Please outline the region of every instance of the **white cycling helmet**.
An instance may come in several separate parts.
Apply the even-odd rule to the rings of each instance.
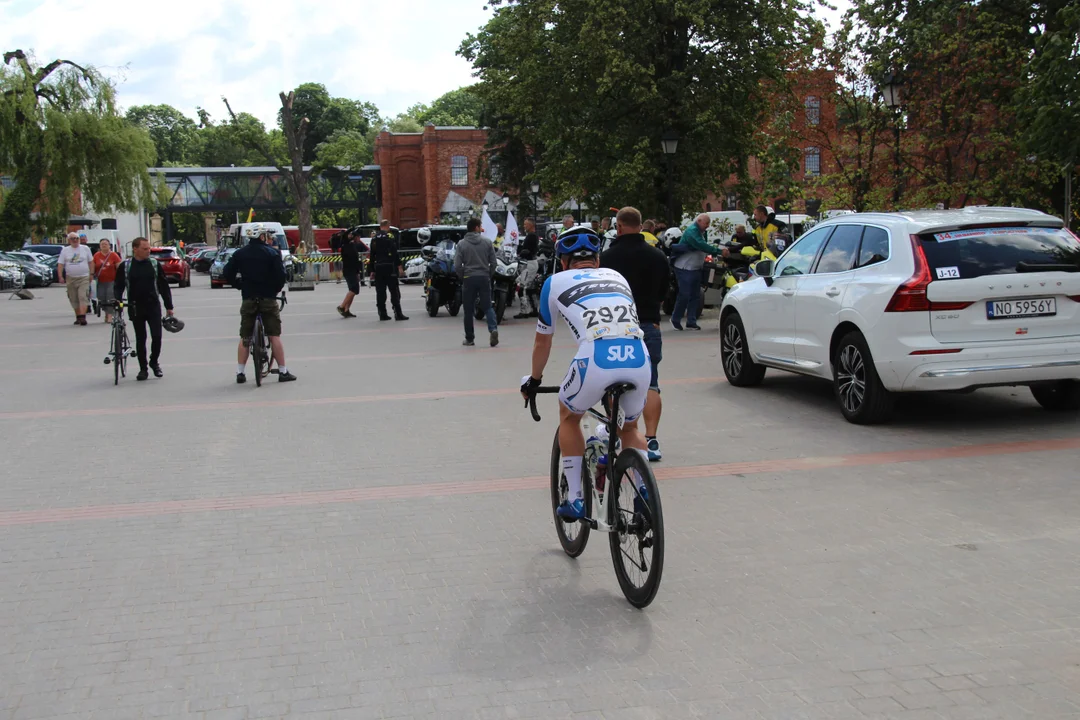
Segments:
[[[421,244],[426,245],[430,240],[432,234],[430,228],[424,227],[419,229],[417,234],[418,240]]]
[[[264,226],[260,223],[255,223],[248,226],[245,230],[245,235],[250,238],[257,238],[267,232]]]

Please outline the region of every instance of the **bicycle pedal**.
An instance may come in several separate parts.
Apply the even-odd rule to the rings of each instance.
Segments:
[[[269,371],[270,374],[278,374],[280,373],[279,369],[275,368]]]
[[[111,359],[109,357],[105,357],[104,360],[104,364],[108,365],[109,364],[111,363]]]

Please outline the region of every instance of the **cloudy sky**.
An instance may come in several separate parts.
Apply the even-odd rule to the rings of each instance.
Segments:
[[[227,114],[220,97],[225,94],[236,111],[248,111],[270,124],[276,123],[277,93],[307,81],[323,82],[332,94],[376,103],[384,115],[395,115],[418,101],[428,103],[445,92],[472,83],[470,65],[454,54],[467,32],[475,32],[490,16],[482,0],[319,0],[313,3],[282,0],[224,0],[217,2],[157,2],[142,0],[0,0],[0,50],[31,49],[40,62],[61,58],[94,65],[115,79],[122,106],[168,103],[195,119],[195,108],[200,105],[219,120]]]

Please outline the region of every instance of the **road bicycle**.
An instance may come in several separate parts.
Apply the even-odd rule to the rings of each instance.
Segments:
[[[127,331],[126,322],[123,311],[124,306],[123,302],[117,301],[113,305],[113,316],[109,350],[104,360],[104,364],[113,366],[114,372],[114,385],[118,385],[120,377],[126,377],[126,362],[129,357],[134,358],[137,354],[131,347]]]
[[[261,310],[256,315],[252,336],[248,340],[248,347],[254,364],[256,385],[260,388],[262,382],[269,374],[278,372],[277,368],[271,369],[273,362],[273,356],[270,338],[266,335]],[[284,291],[276,299],[279,303],[279,309],[283,309],[287,301]]]
[[[619,383],[607,387],[604,404],[608,414],[593,408],[587,412],[608,430],[606,449],[600,441],[592,440],[587,446],[582,472],[586,517],[580,520],[563,520],[555,511],[568,496],[568,484],[562,472],[562,457],[557,429],[551,453],[550,472],[552,510],[560,543],[568,556],[576,558],[583,552],[592,530],[608,533],[614,570],[626,599],[636,608],[644,608],[652,602],[659,588],[663,568],[665,544],[662,511],[659,490],[645,454],[637,450],[619,447],[618,432],[626,419],[619,405],[621,396],[632,389],[634,385]],[[536,393],[559,393],[559,386],[536,387],[527,402],[534,420],[541,420],[536,408]],[[606,450],[607,464],[599,464],[601,452]],[[593,507],[599,510],[593,518]]]

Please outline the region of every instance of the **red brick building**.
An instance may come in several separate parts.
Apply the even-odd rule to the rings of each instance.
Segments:
[[[502,195],[499,189],[478,176],[478,168],[485,150],[487,130],[470,127],[438,127],[429,125],[420,133],[399,133],[383,132],[376,138],[373,162],[382,168],[382,215],[398,228],[410,228],[447,221],[447,215],[479,214],[481,203]],[[754,158],[750,159],[749,169],[757,200],[776,207],[791,206],[791,211],[816,213],[820,191],[812,186],[814,177],[832,170],[837,162],[832,153],[840,146],[838,136],[841,131],[833,102],[836,90],[833,73],[818,70],[805,73],[794,84],[795,96],[778,99],[775,105],[793,108],[795,118],[793,132],[801,162],[792,179],[803,187],[802,200],[764,196],[761,164]],[[737,206],[734,191],[706,197],[701,204],[701,210],[748,210]],[[736,178],[730,177],[724,184],[733,190]]]
[[[479,179],[477,170],[487,142],[487,130],[469,127],[437,127],[429,124],[422,133],[393,133],[384,131],[377,137],[374,150],[374,164],[381,166],[382,198],[382,215],[398,228],[411,228],[440,222],[447,214],[469,213],[471,208],[477,212],[490,191],[502,195],[484,179]]]

